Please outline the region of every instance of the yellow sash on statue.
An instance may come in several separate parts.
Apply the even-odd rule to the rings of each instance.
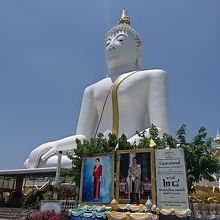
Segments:
[[[132,75],[138,71],[135,71],[128,74],[124,74],[119,76],[115,82],[114,82],[112,90],[112,104],[113,120],[112,133],[116,135],[116,137],[118,137],[119,129],[119,112],[118,99],[117,92],[120,85],[124,80]]]

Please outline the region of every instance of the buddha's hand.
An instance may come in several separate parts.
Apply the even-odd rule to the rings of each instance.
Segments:
[[[134,136],[127,140],[131,145],[137,144],[136,145],[140,144],[139,143],[141,138],[137,135],[134,135]]]
[[[132,145],[136,144],[137,145],[138,145],[140,141],[142,138],[143,137],[141,137],[137,134],[135,135],[129,139],[128,138],[128,142]],[[158,131],[158,136],[161,137],[163,136],[163,132],[161,128],[157,127]],[[149,131],[149,128],[147,129],[145,129],[144,132],[145,137],[149,137],[148,138],[150,137]]]
[[[40,160],[45,160],[52,156],[52,155],[56,154],[56,152],[61,151],[65,151],[74,150],[72,149],[76,148],[76,139],[83,140],[87,138],[83,135],[76,135],[68,137],[56,141],[45,143],[41,145],[36,148],[31,152],[29,157],[25,164],[28,168],[37,168]]]

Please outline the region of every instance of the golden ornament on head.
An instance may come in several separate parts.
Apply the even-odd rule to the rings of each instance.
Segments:
[[[119,25],[122,24],[126,24],[130,25],[130,18],[129,18],[125,9],[123,9],[122,12],[121,18],[120,18],[118,23]]]

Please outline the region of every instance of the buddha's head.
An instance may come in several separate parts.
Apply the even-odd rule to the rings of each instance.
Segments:
[[[110,72],[115,69],[119,69],[124,67],[128,67],[133,68],[130,70],[137,70],[139,67],[140,58],[141,58],[143,51],[143,47],[142,42],[140,36],[130,25],[130,20],[125,10],[123,9],[122,15],[119,21],[119,24],[111,29],[106,35],[105,44],[105,50],[106,60],[107,66]]]

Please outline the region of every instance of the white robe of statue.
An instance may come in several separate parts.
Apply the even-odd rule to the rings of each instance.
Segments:
[[[112,130],[112,99],[110,90],[117,77],[123,74],[128,74],[135,71],[135,73],[123,81],[119,87],[118,92],[119,118],[119,137],[123,132],[127,137],[129,142],[133,144],[134,142],[138,143],[139,137],[135,135],[136,131],[148,131],[152,123],[158,127],[160,134],[164,133],[168,133],[167,94],[166,74],[165,71],[156,69],[152,70],[145,70],[139,71],[138,65],[143,49],[141,40],[139,34],[127,24],[121,24],[112,28],[107,34],[105,42],[105,52],[108,71],[106,78],[86,88],[83,95],[81,109],[76,134],[72,136],[51,142],[45,143],[37,147],[31,152],[29,157],[25,162],[24,166],[29,168],[44,167],[53,167],[57,165],[57,155],[55,155],[57,151],[69,151],[76,147],[75,139],[88,139],[94,136],[98,121],[100,121],[98,132],[108,135]],[[67,156],[62,156],[61,167],[71,167],[72,165]],[[101,114],[106,97],[109,93],[101,120],[100,119]]]

